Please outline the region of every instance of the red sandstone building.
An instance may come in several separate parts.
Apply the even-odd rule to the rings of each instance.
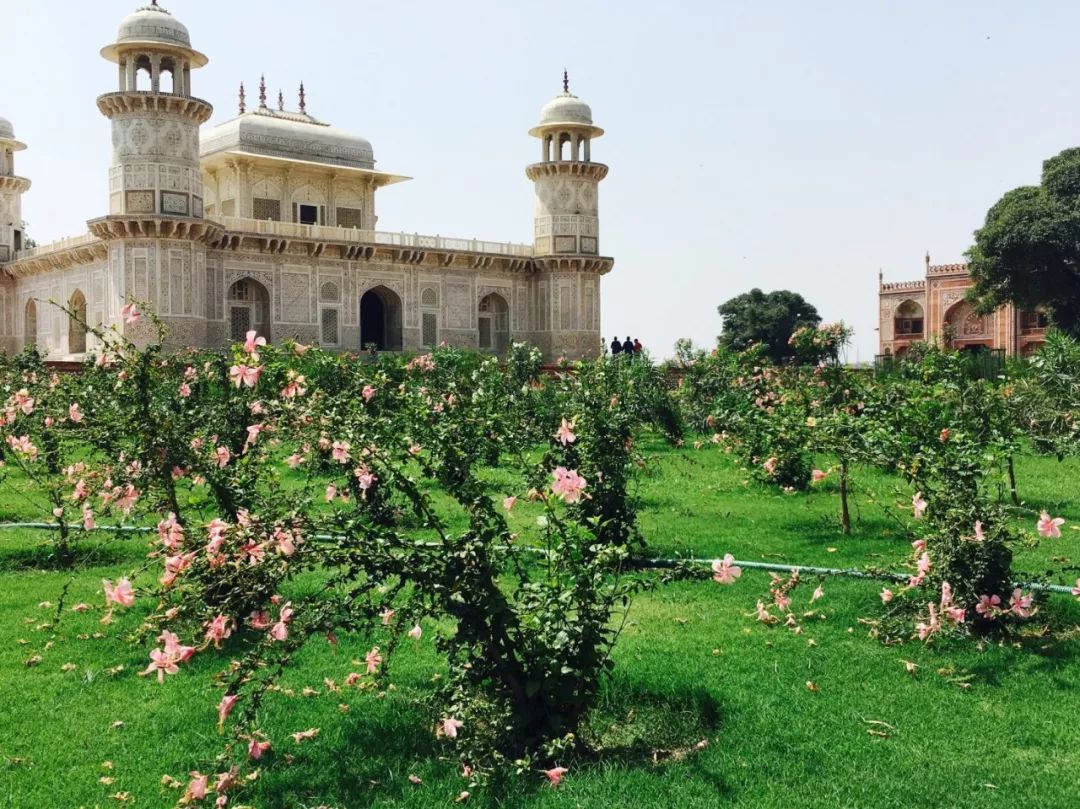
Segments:
[[[1003,350],[1006,356],[1028,355],[1042,345],[1047,325],[1045,313],[1038,311],[1022,311],[1010,304],[1001,307],[990,315],[978,315],[964,296],[973,284],[965,263],[932,265],[927,253],[924,280],[885,283],[879,272],[879,354],[884,355],[902,355],[913,342],[929,341],[957,349],[988,349]]]

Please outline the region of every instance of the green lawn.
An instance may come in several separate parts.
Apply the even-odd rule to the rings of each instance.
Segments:
[[[748,614],[767,587],[768,574],[747,571],[733,588],[707,582],[672,584],[637,599],[616,654],[616,671],[586,732],[606,752],[598,760],[566,762],[571,772],[557,791],[528,782],[473,795],[467,804],[518,807],[830,807],[1080,807],[1080,647],[1066,629],[1080,623],[1080,604],[1056,596],[1042,614],[1065,639],[1027,638],[1016,645],[927,649],[916,642],[889,648],[870,639],[858,618],[876,614],[878,583],[835,578],[824,581],[825,598],[809,607],[810,585],[796,592],[796,604],[820,614],[804,620],[802,633],[758,624]],[[135,676],[147,663],[147,650],[123,643],[118,625],[101,626],[101,578],[116,578],[143,558],[148,538],[95,543],[82,557],[77,574],[40,570],[42,534],[7,532],[0,536],[0,754],[0,805],[13,807],[172,806],[180,794],[160,784],[165,773],[179,778],[218,753],[214,710],[219,694],[204,686],[227,658],[204,654],[163,685]],[[382,697],[352,689],[331,693],[323,678],[341,682],[369,646],[364,638],[342,637],[338,651],[321,642],[308,647],[288,681],[295,695],[276,694],[264,709],[263,725],[280,755],[295,755],[293,765],[266,772],[249,801],[257,807],[448,807],[466,786],[452,756],[425,728],[424,685],[442,669],[428,634],[419,644],[405,643],[392,661],[396,689]],[[838,505],[834,489],[788,496],[756,485],[717,448],[669,450],[657,441],[646,444],[650,460],[641,482],[643,531],[658,556],[732,554],[741,559],[844,567],[869,564],[895,568],[911,549],[899,525],[878,503],[908,502],[911,494],[894,478],[861,472],[854,535],[843,538],[835,528]],[[1018,568],[1039,573],[1055,558],[1080,559],[1079,462],[1023,457],[1017,465],[1021,496],[1034,508],[1046,507],[1069,520],[1064,537],[1018,553]],[[0,521],[41,517],[9,482],[0,498]],[[42,629],[66,584],[68,604],[90,602],[90,613],[66,612],[58,634]],[[296,745],[287,734],[321,727],[319,738]],[[524,530],[532,518],[524,507],[514,518]],[[1032,528],[1034,515],[1018,511],[1019,523]]]

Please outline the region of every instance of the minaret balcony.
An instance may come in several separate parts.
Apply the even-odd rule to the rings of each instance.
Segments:
[[[0,191],[13,191],[17,193],[23,193],[31,187],[31,182],[29,179],[17,176],[6,176],[0,175]]]
[[[529,179],[534,181],[541,178],[563,175],[574,176],[583,176],[598,182],[602,180],[607,176],[609,169],[607,165],[601,163],[577,161],[553,161],[532,164],[526,167],[526,174]]]
[[[102,240],[133,239],[169,239],[193,241],[208,244],[218,243],[224,234],[224,228],[219,224],[208,219],[183,216],[174,216],[159,214],[118,214],[87,221],[88,228],[93,235]]]
[[[197,124],[202,124],[209,120],[213,111],[212,105],[207,101],[193,97],[164,93],[157,93],[146,91],[121,91],[102,95],[97,100],[97,105],[102,114],[110,118],[117,115],[126,114],[167,113],[187,118]]]

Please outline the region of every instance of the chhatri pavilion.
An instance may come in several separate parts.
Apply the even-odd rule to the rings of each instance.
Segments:
[[[297,110],[287,110],[282,96],[268,104],[264,81],[250,106],[241,87],[238,116],[204,129],[214,108],[193,93],[193,72],[208,65],[208,57],[193,48],[187,27],[155,2],[124,18],[115,41],[100,51],[116,68],[116,89],[97,98],[97,108],[111,123],[113,148],[105,213],[87,221],[88,232],[38,247],[26,243],[21,203],[32,182],[16,174],[14,155],[25,148],[10,122],[0,117],[0,350],[15,352],[32,343],[51,360],[76,360],[95,350],[95,338],[80,322],[122,328],[137,341],[156,339],[146,318],[125,327],[119,312],[127,301],[142,302],[166,323],[170,346],[217,347],[256,329],[271,340],[291,338],[336,350],[422,350],[442,343],[500,353],[514,340],[537,345],[547,358],[588,356],[600,351],[600,280],[614,265],[599,246],[598,187],[609,168],[591,160],[592,140],[602,135],[589,106],[571,93],[564,75],[563,92],[543,107],[539,123],[528,132],[540,142],[539,161],[525,168],[535,194],[534,242],[526,245],[378,230],[376,192],[409,178],[377,169],[372,143],[310,115],[301,86]]]

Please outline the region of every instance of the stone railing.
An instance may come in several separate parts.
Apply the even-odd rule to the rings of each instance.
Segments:
[[[83,246],[99,241],[98,237],[91,233],[87,233],[80,236],[66,238],[22,250],[16,252],[16,260],[30,258]]]
[[[881,282],[881,291],[896,291],[922,289],[925,287],[925,281],[920,280],[916,281],[888,282]]]
[[[296,223],[225,216],[209,216],[208,218],[219,223],[228,231],[318,241],[341,241],[361,244],[384,245],[422,250],[448,250],[530,258],[534,253],[531,245],[445,237],[402,232],[398,233]]]

